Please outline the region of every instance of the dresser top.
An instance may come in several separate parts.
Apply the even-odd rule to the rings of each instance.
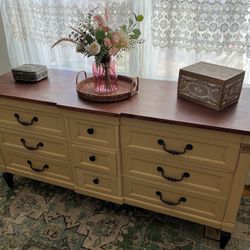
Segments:
[[[16,83],[13,78],[11,72],[0,77],[0,96],[3,97],[42,103],[79,111],[93,112],[112,116],[121,116],[156,121],[166,122],[168,123],[198,127],[250,135],[250,88],[243,88],[239,102],[222,111],[218,112],[188,101],[177,98],[177,83],[146,79],[140,80],[139,93],[129,99],[124,101],[104,104],[91,102],[80,99],[75,89],[75,84],[76,72],[56,70],[49,70],[49,77],[37,83],[32,84],[20,82]]]

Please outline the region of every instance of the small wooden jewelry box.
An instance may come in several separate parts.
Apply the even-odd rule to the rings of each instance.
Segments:
[[[26,64],[22,65],[12,69],[12,73],[14,78],[16,81],[35,82],[39,81],[47,77],[48,75],[48,71],[46,66],[42,65],[29,64]]]
[[[245,71],[204,62],[200,62],[181,69],[179,73],[178,88],[178,97],[189,100],[196,103],[218,111],[222,110],[225,108],[238,101],[241,91],[245,73]]]

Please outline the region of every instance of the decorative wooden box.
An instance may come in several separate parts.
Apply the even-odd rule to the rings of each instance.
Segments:
[[[47,77],[48,76],[48,72],[47,67],[43,65],[29,64],[26,64],[22,65],[12,69],[12,73],[15,80],[18,81],[33,82],[37,82]]]
[[[245,71],[204,62],[200,62],[181,69],[179,73],[178,88],[178,97],[189,100],[196,103],[218,111],[222,110],[225,108],[238,101],[241,91],[244,78]]]

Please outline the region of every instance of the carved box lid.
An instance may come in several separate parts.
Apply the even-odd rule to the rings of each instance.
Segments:
[[[212,79],[218,82],[218,83],[222,83],[227,81],[235,77],[245,73],[245,71],[229,67],[227,67],[220,65],[213,64],[205,62],[199,62],[180,69],[180,73],[182,72],[186,74],[188,73],[188,74],[203,76],[207,78],[205,79]]]

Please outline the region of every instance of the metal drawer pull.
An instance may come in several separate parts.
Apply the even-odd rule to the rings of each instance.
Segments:
[[[94,156],[90,156],[89,159],[90,161],[94,162],[96,159],[96,157]]]
[[[40,148],[38,147],[42,147],[45,145],[41,142],[39,142],[36,146],[36,147],[27,146],[26,143],[25,139],[21,138],[20,140],[25,148],[27,148],[27,149],[32,151],[37,150]]]
[[[162,177],[169,181],[174,182],[179,182],[183,180],[185,178],[189,178],[190,176],[191,175],[187,172],[185,172],[183,173],[181,178],[179,179],[178,179],[174,177],[165,176],[163,168],[159,166],[158,168],[157,166],[157,171],[161,173]]]
[[[95,179],[93,179],[93,183],[95,184],[99,184],[99,179],[97,178]]]
[[[29,126],[33,124],[34,122],[38,122],[38,118],[35,116],[32,118],[30,122],[21,121],[20,118],[20,117],[16,112],[14,115],[18,122],[19,123],[24,126]]]
[[[32,166],[32,162],[29,160],[27,160],[27,163],[33,171],[38,172],[42,172],[46,169],[49,169],[49,167],[46,163],[43,167],[44,168],[38,169],[37,169]]]
[[[175,150],[167,149],[164,140],[160,139],[159,138],[158,143],[159,145],[163,146],[163,149],[170,154],[174,155],[178,155],[185,154],[187,150],[191,151],[193,149],[193,145],[189,144],[186,144],[186,145],[183,151],[181,152]]]
[[[178,202],[174,203],[176,202],[166,201],[168,200],[163,200],[162,195],[162,194],[159,190],[158,192],[157,190],[156,195],[159,196],[161,201],[167,205],[172,206],[176,206],[180,204],[181,202],[185,202],[188,200],[184,197],[179,198]]]
[[[94,133],[94,129],[92,128],[88,128],[87,131],[88,134],[91,135]]]

